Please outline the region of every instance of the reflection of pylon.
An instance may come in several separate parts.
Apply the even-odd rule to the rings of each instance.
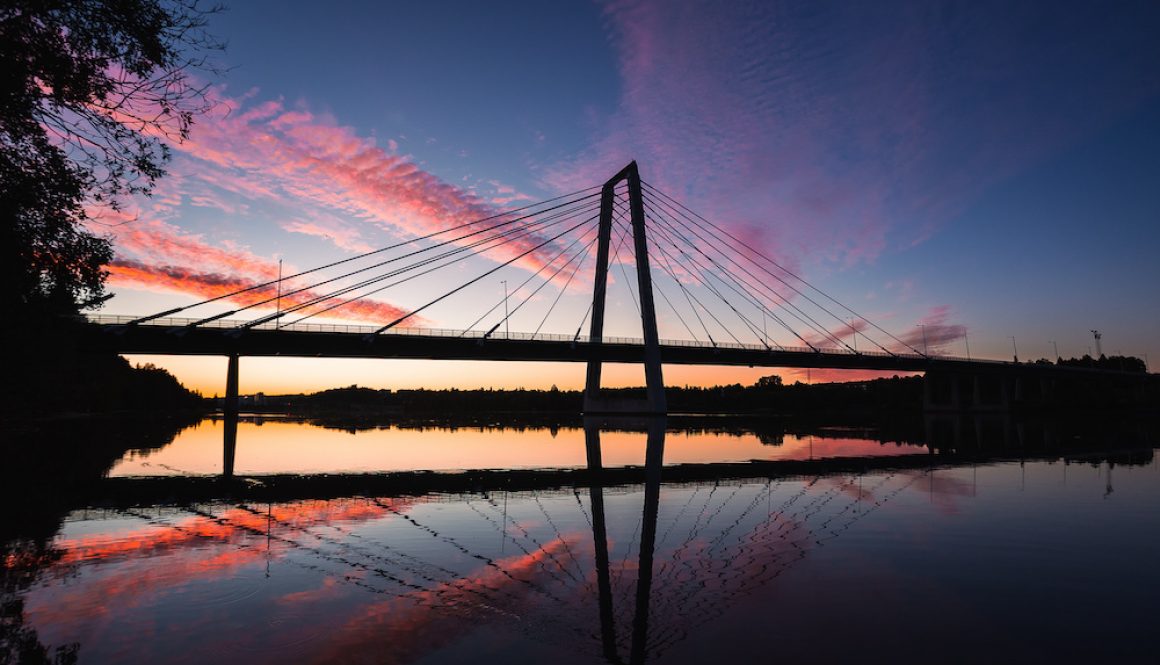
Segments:
[[[635,607],[629,663],[644,663],[648,638],[649,608],[653,575],[653,566],[665,433],[665,418],[649,418],[645,466],[646,471],[645,490]],[[593,531],[597,569],[602,642],[606,659],[613,663],[621,662],[618,653],[613,616],[610,569],[600,473],[602,469],[599,424],[589,418],[585,424],[586,446],[588,469],[593,476],[589,481],[593,520]]]

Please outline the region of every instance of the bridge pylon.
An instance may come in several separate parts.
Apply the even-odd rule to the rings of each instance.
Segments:
[[[595,279],[590,335],[591,354],[588,360],[584,404],[584,413],[665,413],[667,409],[661,363],[661,356],[648,254],[642,187],[637,165],[634,160],[602,186]],[[626,181],[628,193],[644,344],[643,355],[646,383],[646,396],[644,400],[613,400],[600,397],[600,389],[603,355],[601,350],[604,321],[608,266],[616,187],[622,181]]]

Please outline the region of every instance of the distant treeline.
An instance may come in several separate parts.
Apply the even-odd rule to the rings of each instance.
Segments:
[[[863,413],[868,415],[922,409],[922,377],[899,377],[842,383],[784,385],[778,376],[768,376],[749,386],[738,384],[710,387],[666,387],[669,412],[675,413],[765,414],[772,415],[815,413],[819,415]],[[444,414],[519,412],[524,413],[579,413],[583,405],[583,393],[577,390],[480,389],[476,390],[378,390],[354,385],[307,395],[264,396],[246,399],[245,408],[305,414],[323,413]],[[644,388],[604,389],[601,394],[625,398],[644,397]]]
[[[9,417],[33,417],[125,411],[170,412],[184,410],[204,409],[209,406],[201,395],[188,390],[166,371],[148,364],[134,367],[120,355],[84,353],[77,348],[80,324],[65,319],[28,317],[13,328],[0,396],[0,414]]]
[[[1145,361],[1139,357],[1115,355],[1111,356],[1100,355],[1098,359],[1086,354],[1080,358],[1073,357],[1068,359],[1060,358],[1054,361],[1043,358],[1036,360],[1031,364],[1046,365],[1054,365],[1140,373],[1144,373],[1148,370]]]

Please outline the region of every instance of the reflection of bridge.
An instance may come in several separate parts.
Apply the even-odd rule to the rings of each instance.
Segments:
[[[586,469],[553,478],[541,471],[496,473],[492,481],[474,485],[481,476],[456,479],[462,486],[438,485],[428,473],[425,485],[401,483],[391,474],[377,486],[349,477],[342,493],[265,494],[255,478],[235,485],[215,479],[184,479],[208,491],[200,497],[177,496],[179,509],[142,510],[160,502],[126,495],[117,517],[143,519],[150,527],[142,542],[116,555],[158,559],[153,564],[173,568],[171,549],[185,544],[216,562],[273,560],[313,575],[320,575],[360,596],[354,605],[376,605],[416,598],[418,609],[393,604],[387,618],[397,617],[418,649],[442,647],[458,627],[433,619],[417,620],[416,612],[456,618],[474,630],[484,621],[502,621],[530,635],[548,636],[555,647],[599,652],[608,663],[640,663],[663,656],[704,623],[726,614],[741,598],[754,593],[907,490],[973,493],[973,487],[942,478],[940,456],[726,465],[710,476],[708,465],[664,468],[665,419],[585,420]],[[600,436],[609,427],[647,431],[643,469],[607,469],[602,466]],[[115,491],[149,485],[144,479],[107,479],[104,484]],[[390,625],[364,625],[360,640],[375,635],[399,638]],[[431,500],[462,505],[463,510],[419,512],[415,509]],[[359,528],[359,520],[390,521],[398,531]],[[124,574],[151,580],[148,561],[140,561]],[[625,502],[642,496],[643,506],[626,511]],[[305,496],[336,497],[326,502],[302,501]],[[492,535],[508,549],[486,547]],[[576,526],[590,530],[592,541],[577,535]],[[250,556],[223,557],[222,548]],[[80,575],[77,586],[102,575]],[[213,572],[213,567],[187,566],[187,570]],[[316,489],[331,480],[324,476],[314,479]],[[362,643],[362,653],[379,646]]]
[[[1138,381],[1138,374],[949,357],[930,353],[925,325],[920,335],[895,336],[737,237],[643,182],[633,162],[600,188],[598,204],[591,189],[470,222],[276,280],[221,292],[208,300],[143,317],[93,317],[101,332],[92,336],[91,346],[121,353],[229,356],[227,410],[237,411],[239,356],[271,356],[585,362],[588,366],[585,412],[665,413],[662,364],[724,365],[926,372],[942,378],[928,386],[928,405],[950,408],[1006,408],[1018,401],[1052,402],[1056,381]],[[505,295],[465,330],[436,330],[413,327],[420,314],[514,264],[536,270],[517,287],[519,301],[511,308],[504,280]],[[428,275],[452,275],[468,257],[485,254],[498,265],[408,310],[396,310],[369,297]],[[593,301],[573,335],[539,333],[595,247]],[[604,337],[609,271],[618,267],[640,318],[643,339]],[[610,401],[599,394],[602,362],[643,363],[648,396],[643,402]],[[335,310],[390,311],[391,321],[381,326],[326,326],[302,322]],[[509,333],[510,320],[550,284],[558,293],[533,333]],[[669,324],[680,323],[690,340],[661,340],[654,290],[666,305]],[[195,307],[238,302],[239,308],[198,318],[170,318]],[[274,312],[241,321],[237,315],[264,310]],[[943,330],[933,339],[936,345],[950,340]],[[455,307],[472,307],[465,294]],[[579,335],[590,316],[590,335]],[[491,323],[502,304],[504,316]],[[487,331],[474,327],[487,319]],[[632,259],[620,258],[624,246]],[[635,277],[624,267],[634,263]]]

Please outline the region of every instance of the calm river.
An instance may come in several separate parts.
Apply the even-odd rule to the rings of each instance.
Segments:
[[[565,423],[554,427],[324,426],[286,419],[242,418],[234,434],[221,418],[161,427],[75,423],[65,432],[22,434],[23,453],[4,474],[3,574],[0,661],[106,663],[515,663],[892,662],[1156,662],[1156,625],[1160,615],[1160,476],[1154,427],[1144,423],[1092,428],[1058,423],[927,422],[917,435],[888,436],[871,429],[777,426],[713,421]],[[86,446],[108,452],[82,465],[61,462]]]

